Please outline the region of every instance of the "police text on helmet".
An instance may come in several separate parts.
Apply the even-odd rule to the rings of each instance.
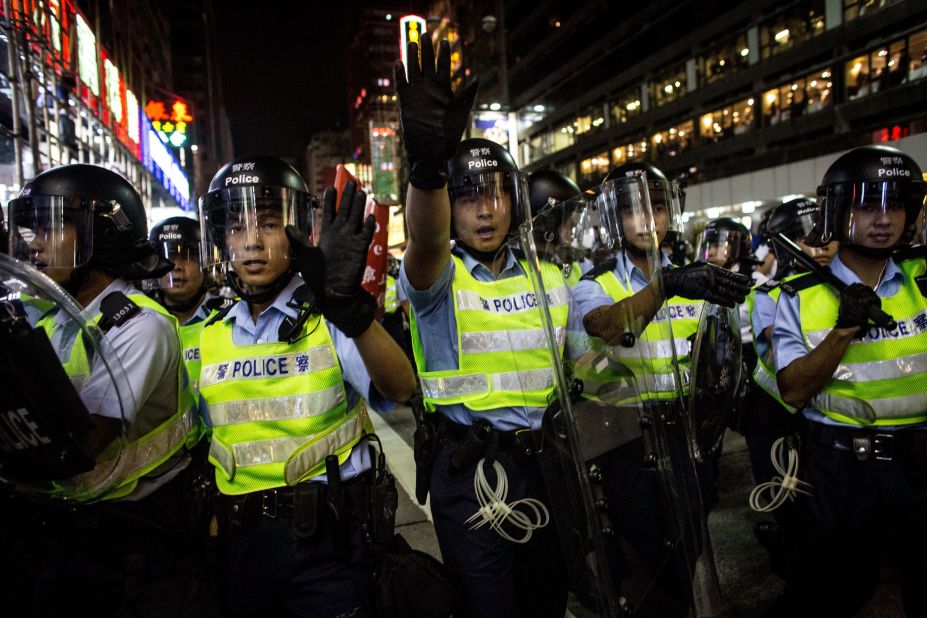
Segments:
[[[497,160],[489,159],[480,159],[476,160],[472,160],[468,162],[468,169],[478,169],[488,167],[498,167],[499,164]]]
[[[255,175],[249,175],[244,173],[234,176],[226,177],[225,182],[226,187],[230,184],[234,185],[243,184],[256,184],[260,183],[260,178]]]

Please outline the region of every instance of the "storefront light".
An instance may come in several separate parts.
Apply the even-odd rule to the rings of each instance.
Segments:
[[[749,55],[749,48],[744,48],[740,51],[740,55],[743,57],[745,57]]]
[[[775,41],[779,43],[783,43],[788,39],[790,32],[788,28],[786,28],[776,33],[774,37]]]

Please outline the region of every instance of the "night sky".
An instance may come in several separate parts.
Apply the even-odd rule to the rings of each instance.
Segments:
[[[295,158],[316,131],[346,127],[346,99],[344,78],[341,70],[351,8],[358,0],[338,0],[334,2],[290,2],[261,0],[248,3],[217,2],[217,52],[221,65],[224,100],[230,122],[236,155],[261,154]]]

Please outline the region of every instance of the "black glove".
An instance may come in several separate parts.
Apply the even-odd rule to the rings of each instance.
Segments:
[[[335,210],[336,191],[329,186],[323,196],[323,218],[318,247],[309,247],[295,227],[288,226],[286,231],[291,243],[297,266],[309,287],[315,293],[324,317],[349,337],[355,337],[367,330],[375,316],[377,305],[376,299],[361,287],[369,247],[376,225],[375,218],[371,214],[364,222],[363,215],[366,203],[366,193],[357,190],[354,182],[347,182],[337,214]]]
[[[871,307],[881,308],[881,300],[874,290],[860,283],[850,284],[840,292],[840,301],[835,328],[843,328],[860,327],[860,335],[869,325]]]
[[[421,68],[418,62],[418,44],[409,42],[407,57],[409,61],[408,82],[402,62],[394,64],[394,76],[400,112],[401,133],[410,164],[410,182],[416,189],[435,190],[445,186],[447,178],[447,162],[453,155],[467,125],[470,111],[477,92],[478,79],[469,85],[455,97],[450,82],[450,51],[448,41],[442,40],[440,44],[436,72],[433,46],[430,35],[424,34],[421,38]]]
[[[663,285],[666,298],[677,296],[689,299],[701,299],[711,303],[731,307],[743,302],[750,291],[752,280],[744,275],[727,270],[706,262],[697,262],[677,268],[667,267],[662,268]]]

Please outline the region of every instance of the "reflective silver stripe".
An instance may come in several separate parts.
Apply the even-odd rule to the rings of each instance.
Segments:
[[[837,380],[860,382],[893,379],[921,373],[927,374],[927,353],[921,353],[892,359],[855,363],[843,363],[839,364],[833,376]]]
[[[545,331],[540,329],[527,329],[525,330],[491,331],[461,333],[461,352],[466,354],[475,353],[514,351],[537,349],[545,349],[547,345],[547,335]],[[563,345],[565,334],[564,327],[556,327],[555,334],[558,345]]]
[[[335,367],[336,363],[331,347],[327,345],[320,345],[304,351],[273,355],[260,355],[212,363],[201,367],[200,384],[202,388],[226,381],[299,376]]]
[[[775,376],[765,369],[758,363],[754,371],[753,376],[755,383],[759,385],[767,391],[779,396],[778,386],[777,381]]]
[[[827,393],[821,393],[815,396],[811,405],[823,411],[833,411],[852,418],[858,419],[867,425],[879,419],[886,419],[915,416],[922,413],[927,415],[927,392],[922,392],[909,395],[900,395],[882,399],[870,399],[865,401],[853,398],[849,398]]]
[[[549,388],[553,385],[553,373],[549,367],[540,369],[489,374],[473,374],[443,377],[422,377],[422,387],[424,396],[434,400],[449,399],[487,394],[491,391],[530,391]]]
[[[678,338],[673,341],[665,340],[638,340],[633,347],[629,348],[618,345],[612,346],[611,349],[614,356],[620,358],[656,358],[667,359],[672,358],[673,351],[675,350],[676,356],[687,356],[690,351],[690,344],[688,340],[683,338]]]
[[[871,326],[869,331],[878,330],[881,334],[876,338],[870,338],[868,334],[861,339],[855,339],[853,344],[876,344],[897,341],[921,335],[924,332],[914,323],[913,319],[897,320],[900,326],[886,335],[879,327]],[[831,331],[832,327],[808,332],[804,335],[811,347],[817,347]],[[901,334],[901,325],[904,324],[907,334]]]
[[[349,442],[363,435],[367,417],[365,407],[361,403],[357,410],[329,431],[309,436],[292,436],[236,444],[231,447],[213,439],[210,449],[210,454],[224,469],[229,478],[234,477],[234,471],[239,468],[285,462],[294,456],[286,465],[285,472],[288,484],[291,477],[298,479],[307,471]]]
[[[324,390],[306,394],[234,401],[210,404],[208,410],[210,421],[213,426],[220,426],[248,422],[289,420],[317,416],[328,412],[344,401],[344,390],[340,384]]]
[[[302,480],[305,474],[324,461],[326,456],[336,453],[345,446],[359,440],[366,432],[369,423],[365,406],[361,401],[358,412],[330,431],[320,436],[316,436],[313,441],[302,446],[292,454],[284,469],[284,477],[287,484],[292,485]]]
[[[457,310],[476,310],[494,313],[504,313],[509,314],[535,310],[537,306],[533,292],[526,291],[500,297],[486,298],[474,291],[461,289],[456,291]],[[568,304],[570,300],[569,286],[561,285],[555,288],[547,290],[548,304],[551,309]]]

